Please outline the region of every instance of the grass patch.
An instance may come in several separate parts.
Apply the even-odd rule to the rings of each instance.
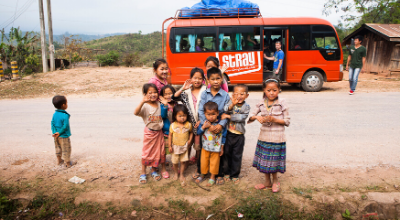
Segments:
[[[205,205],[196,202],[192,203],[183,198],[175,199],[166,197],[173,190],[178,193],[174,188],[178,187],[179,183],[169,183],[162,186],[148,185],[154,192],[167,201],[167,205],[162,205],[155,207],[150,204],[143,203],[139,200],[135,200],[123,206],[109,202],[102,206],[97,203],[86,201],[79,204],[75,204],[75,197],[85,190],[85,186],[68,186],[67,188],[57,185],[50,190],[44,189],[37,186],[41,181],[38,177],[31,183],[25,182],[7,186],[0,185],[1,198],[5,197],[1,202],[1,218],[6,219],[52,219],[60,218],[75,219],[125,219],[132,218],[131,213],[135,210],[135,218],[140,219],[184,219],[205,219],[208,215],[213,214],[212,219],[237,219],[238,213],[242,213],[245,219],[332,219],[334,214],[337,210],[333,207],[316,203],[313,213],[307,213],[291,203],[292,202],[283,199],[280,194],[275,194],[270,191],[267,191],[244,188],[234,185],[230,187],[220,187],[226,193],[214,199]],[[9,200],[11,194],[18,192],[32,192],[34,191],[38,192],[30,202],[29,200],[27,206],[23,207],[16,201]],[[297,194],[304,192],[311,195],[314,190],[306,188],[293,188],[293,192]],[[230,197],[234,193],[230,191],[236,191],[235,197]],[[141,188],[133,187],[133,190],[140,190]],[[55,192],[51,194],[45,194],[50,191]],[[201,198],[202,194],[197,197]]]
[[[298,195],[308,199],[312,200],[312,197],[313,189],[309,188],[298,188],[294,187],[292,190],[292,192]]]
[[[383,190],[383,188],[379,186],[375,185],[371,186],[367,186],[366,189],[370,191],[379,191]]]
[[[12,213],[16,211],[19,206],[19,205],[18,201],[12,200],[9,199],[9,195],[12,193],[12,189],[13,188],[1,185],[0,186],[0,217],[6,219],[11,219]]]

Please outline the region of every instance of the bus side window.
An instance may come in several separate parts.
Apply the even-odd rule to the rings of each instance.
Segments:
[[[219,44],[219,51],[232,51],[253,50],[261,50],[260,43],[261,40],[260,35],[260,27],[219,27],[219,34],[218,38]]]
[[[290,38],[289,36],[290,42],[290,50],[309,50],[310,48],[310,26],[308,25],[303,25],[299,26],[291,26],[289,32],[290,30]]]
[[[212,51],[216,51],[216,27],[210,27],[208,28],[174,28],[174,33],[171,37],[170,42],[170,46],[173,52],[181,53],[184,52],[197,52]]]
[[[176,44],[175,48],[175,52],[189,52],[190,44],[188,42],[188,35],[175,35],[175,40]]]
[[[336,38],[336,34],[333,28],[329,26],[321,25],[317,25],[312,27],[313,32],[312,35],[312,49],[338,49],[338,43]]]

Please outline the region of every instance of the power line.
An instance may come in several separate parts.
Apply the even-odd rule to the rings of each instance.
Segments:
[[[26,12],[35,0],[28,0],[20,9],[17,13],[18,14],[14,19],[14,16],[13,16],[7,20],[5,21],[0,25],[1,29],[6,28],[16,20],[24,13]]]
[[[19,0],[17,0],[15,10],[14,16],[13,27],[14,25],[15,17],[17,12],[18,6],[18,4]]]
[[[15,7],[11,6],[0,4],[1,6],[13,8]]]

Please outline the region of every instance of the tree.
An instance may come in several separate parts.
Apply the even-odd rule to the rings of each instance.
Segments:
[[[33,35],[33,32],[26,32],[23,35],[19,28],[14,28],[12,27],[8,36],[5,33],[4,29],[0,31],[1,33],[0,54],[0,58],[7,69],[7,65],[12,61],[17,61],[19,72],[21,73],[25,70],[26,66],[26,58],[31,54],[35,54],[35,49],[33,45],[38,39],[37,35]]]
[[[363,23],[389,23],[400,24],[400,0],[327,0],[324,6],[323,14],[327,15],[331,14],[333,9],[337,13],[341,11],[346,14],[341,17],[344,21],[347,28],[356,28],[360,27]]]

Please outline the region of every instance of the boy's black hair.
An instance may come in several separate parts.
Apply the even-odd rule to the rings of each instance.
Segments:
[[[241,88],[245,89],[245,92],[248,93],[248,87],[246,85],[242,84],[237,84],[239,85],[235,85],[233,89],[234,92],[235,88]]]
[[[360,43],[363,41],[363,37],[360,35],[358,35],[354,37],[354,40],[357,39],[361,42]]]
[[[172,119],[174,123],[176,120],[176,116],[178,112],[182,111],[187,117],[186,121],[188,121],[189,117],[189,112],[186,106],[182,104],[178,104],[174,106],[173,110]]]
[[[168,88],[171,89],[173,95],[174,95],[176,91],[174,87],[170,85],[166,85],[163,87],[162,88],[160,92],[160,96],[163,97],[166,89]]]
[[[195,67],[191,70],[190,74],[190,78],[191,78],[195,75],[194,74],[198,72],[201,73],[201,74],[203,78],[204,79],[205,79],[204,72],[201,68]]]
[[[207,111],[212,111],[214,110],[218,112],[218,104],[214,102],[210,101],[208,101],[208,102],[204,104],[204,111],[209,110]]]
[[[282,42],[278,40],[275,42],[275,44],[278,43],[281,45],[282,45]]]
[[[143,94],[147,94],[147,93],[149,89],[150,88],[154,88],[158,93],[158,90],[155,84],[151,83],[146,83],[145,85],[144,83],[142,90]]]
[[[207,70],[207,78],[210,79],[211,75],[216,74],[218,74],[222,79],[222,74],[220,69],[216,67],[213,67]]]
[[[158,58],[160,59],[156,59],[153,63],[153,66],[154,70],[157,70],[160,65],[163,64],[167,64],[166,60],[162,58]]]
[[[218,67],[220,66],[220,64],[218,58],[217,58],[213,56],[209,56],[206,60],[205,62],[205,66],[207,66],[207,63],[211,61]]]
[[[62,105],[67,103],[67,100],[65,96],[57,95],[53,97],[52,102],[55,108],[60,109],[61,109]]]

